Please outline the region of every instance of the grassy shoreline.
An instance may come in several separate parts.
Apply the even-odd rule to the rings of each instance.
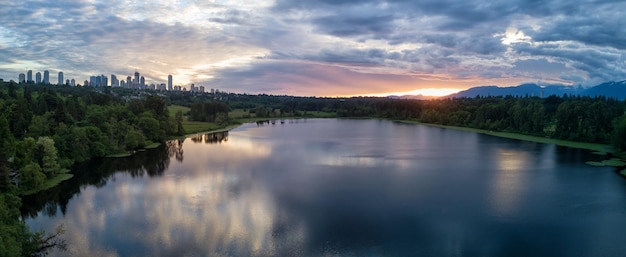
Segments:
[[[541,143],[593,151],[597,154],[602,155],[610,155],[615,157],[616,154],[611,145],[604,144],[580,142],[556,139],[545,137],[528,135],[510,132],[502,132],[466,127],[443,125],[430,123],[426,123],[410,120],[403,120],[385,119],[390,121],[409,124],[413,124],[464,131],[517,140]],[[251,117],[243,115],[240,109],[231,111],[230,115],[232,119],[229,125],[225,126],[210,122],[189,121],[185,116],[183,123],[185,134],[181,136],[172,137],[171,139],[178,139],[204,133],[212,133],[229,131],[245,123],[270,120],[298,119],[317,118],[347,118],[345,117],[338,117],[336,113],[318,112],[305,112],[299,116],[271,117]],[[188,112],[189,108],[181,106],[169,106],[171,112],[178,111]],[[593,162],[589,165],[610,164],[616,164],[622,162],[609,161],[604,162]],[[133,153],[120,153],[122,154],[107,156],[108,157],[123,157],[131,155]],[[377,117],[352,117],[358,119],[381,119]],[[624,156],[616,156],[620,158],[624,163]]]
[[[73,177],[74,175],[69,173],[69,170],[64,170],[49,179],[46,179],[42,185],[36,188],[31,189],[20,193],[22,195],[29,195],[33,194],[50,189],[51,188],[55,187],[60,184],[60,183]]]
[[[603,144],[580,142],[563,140],[544,137],[526,135],[517,133],[507,132],[498,132],[480,129],[464,127],[442,125],[405,120],[393,120],[396,122],[412,124],[416,124],[434,127],[444,128],[479,133],[499,137],[539,143],[551,144],[573,148],[584,149],[601,153],[614,153],[613,148],[607,144]]]

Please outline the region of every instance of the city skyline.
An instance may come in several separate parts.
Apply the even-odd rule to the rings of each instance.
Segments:
[[[49,82],[50,81],[49,70],[46,70],[42,73],[38,71],[35,74],[35,79],[32,79],[33,70],[28,70],[24,73],[20,73],[17,75],[17,79],[7,78],[0,78],[10,82],[12,80],[18,83],[35,83],[54,84]],[[103,74],[101,75],[92,75],[79,86],[105,86],[118,87],[120,86],[120,82],[115,74],[110,74],[111,79],[109,84],[109,78]],[[162,81],[151,81],[146,82],[145,77],[141,75],[137,70],[134,73],[135,78],[131,82],[132,85],[140,85],[142,89],[152,85],[167,85],[166,88],[171,91],[173,88],[172,81],[173,83],[173,76],[168,73],[167,80],[167,84]],[[65,77],[63,71],[60,71],[57,76],[58,82],[54,85],[65,84],[76,86],[76,83],[68,83],[68,81],[75,81],[75,78],[69,79],[63,81]],[[176,85],[182,88],[190,87],[195,84],[191,83],[188,85]]]
[[[70,72],[72,78],[87,78],[95,74],[125,74],[129,71],[141,70],[147,81],[167,81],[167,75],[172,74],[180,85],[202,84],[235,92],[327,96],[370,95],[404,93],[443,93],[483,85],[511,86],[530,81],[541,84],[554,83],[588,86],[611,80],[618,81],[626,79],[626,22],[624,18],[626,2],[592,0],[570,1],[563,0],[545,1],[430,0],[420,1],[374,0],[330,1],[325,0],[197,1],[152,1],[145,3],[124,0],[96,1],[78,0],[74,1],[8,0],[0,11],[0,77],[13,79],[26,70],[43,70],[52,67]]]

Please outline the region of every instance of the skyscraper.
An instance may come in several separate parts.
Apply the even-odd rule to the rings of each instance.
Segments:
[[[134,74],[134,83],[139,84],[140,82],[140,77],[139,79],[140,75],[139,72],[136,71]]]
[[[133,86],[131,80],[131,76],[127,76],[127,80],[126,87],[128,88],[132,88]]]
[[[28,83],[32,83],[33,81],[32,70],[28,70],[27,73],[27,77],[26,82]]]
[[[167,87],[168,91],[172,91],[173,89],[173,78],[171,74],[169,75],[168,76],[168,83]]]
[[[90,76],[89,80],[89,84],[88,85],[93,87],[97,86],[96,76]]]
[[[117,78],[114,74],[111,74],[111,87],[118,87],[120,86],[119,81]]]
[[[47,70],[45,70],[43,74],[43,83],[46,84],[50,84],[49,77],[49,71]]]
[[[35,82],[38,84],[42,82],[42,74],[39,72],[37,72],[35,76]]]
[[[145,89],[146,87],[145,83],[145,79],[144,76],[141,76],[140,81],[140,87],[141,89]]]
[[[18,77],[18,83],[25,83],[26,81],[26,77],[24,73],[20,73]]]
[[[103,74],[101,74],[100,79],[101,77],[100,86],[106,87],[107,85],[108,87],[108,77]]]
[[[59,72],[58,75],[58,81],[57,85],[63,85],[64,80],[63,77],[63,72]]]
[[[74,87],[76,86],[75,79],[71,79],[70,84],[73,88]]]

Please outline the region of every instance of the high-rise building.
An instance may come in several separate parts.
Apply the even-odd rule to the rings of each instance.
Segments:
[[[28,83],[32,83],[33,81],[32,70],[28,70],[27,73],[27,77],[26,82]]]
[[[76,86],[75,79],[71,79],[70,84],[73,88],[74,87]]]
[[[141,89],[145,89],[146,87],[145,83],[145,79],[144,76],[141,76],[140,81],[140,87]]]
[[[42,74],[39,72],[38,71],[35,75],[35,83],[40,84],[42,81]]]
[[[63,72],[59,72],[58,75],[58,81],[57,85],[62,85],[64,80],[63,77]]]
[[[65,85],[70,85],[70,81],[68,78],[65,82]]]
[[[43,83],[46,84],[50,84],[49,77],[49,71],[47,70],[45,70],[43,74]]]
[[[97,85],[96,76],[90,76],[89,80],[89,84],[87,85],[95,87]]]
[[[173,79],[172,75],[168,75],[168,82],[167,87],[168,91],[172,91],[173,89]]]
[[[109,86],[114,87],[118,87],[120,86],[119,81],[115,75],[113,74],[111,74],[111,85]]]
[[[132,88],[133,86],[131,80],[131,76],[127,76],[127,80],[126,85],[127,88]]]
[[[26,75],[24,73],[20,73],[18,77],[18,83],[25,83],[26,81]]]
[[[122,81],[118,81],[120,82],[119,86],[123,88],[126,88],[126,82],[124,80],[120,80]]]
[[[100,86],[101,86],[105,87],[108,86],[108,77],[103,74],[100,77]]]
[[[85,80],[83,83],[83,86],[88,86],[89,85],[89,81]]]
[[[140,79],[139,76],[140,78],[140,73],[136,71],[134,74],[134,81],[137,85],[138,84],[140,83]]]

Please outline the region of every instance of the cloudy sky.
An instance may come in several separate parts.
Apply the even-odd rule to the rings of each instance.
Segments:
[[[370,95],[396,93],[441,93],[481,85],[509,86],[526,82],[559,83],[588,86],[605,81],[626,80],[626,1],[596,0],[273,0],[162,0],[144,1],[108,0],[0,0],[0,78],[17,80],[19,72],[50,70],[53,83],[59,70],[67,77],[82,81],[95,74],[126,76],[138,71],[150,82],[166,83],[168,73],[173,75],[175,84],[186,86],[190,83],[237,93],[259,93],[320,96]]]

